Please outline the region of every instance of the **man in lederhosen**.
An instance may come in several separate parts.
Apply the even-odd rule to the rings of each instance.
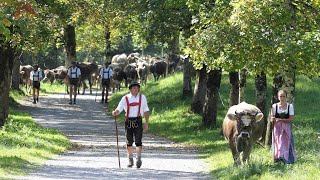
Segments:
[[[39,100],[39,96],[40,82],[42,78],[42,74],[40,70],[39,71],[39,67],[36,63],[34,66],[33,64],[33,71],[31,71],[30,75],[30,79],[32,83],[33,91],[33,104],[36,104]]]
[[[148,123],[149,119],[149,110],[146,97],[140,93],[140,83],[134,82],[129,85],[130,93],[122,97],[121,101],[119,102],[118,106],[112,113],[113,116],[120,114],[124,109],[126,113],[125,129],[126,133],[127,145],[127,151],[129,162],[128,167],[132,167],[134,163],[133,158],[133,142],[135,142],[136,148],[136,164],[137,168],[140,168],[142,164],[141,158],[142,152],[142,137],[143,131],[147,131],[149,127]],[[145,119],[145,123],[143,126],[142,120],[143,116]]]
[[[108,101],[108,92],[110,85],[112,75],[113,71],[112,70],[109,66],[110,64],[109,62],[105,62],[104,67],[105,68],[101,68],[100,73],[99,73],[101,78],[102,90],[102,98],[101,103],[107,103]],[[106,94],[105,92],[106,89]]]
[[[79,86],[81,79],[81,73],[80,68],[77,67],[75,61],[72,61],[71,64],[72,65],[68,70],[68,75],[70,90],[70,99],[69,104],[72,104],[72,94],[74,94],[74,97],[73,104],[77,104],[76,103],[77,87]]]

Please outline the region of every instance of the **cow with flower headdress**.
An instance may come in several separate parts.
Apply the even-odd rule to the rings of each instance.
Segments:
[[[264,127],[263,114],[260,109],[253,105],[245,102],[230,107],[225,118],[223,122],[223,133],[226,139],[229,143],[232,153],[234,161],[235,166],[245,163],[249,158],[252,146],[252,144],[256,142],[261,139]]]

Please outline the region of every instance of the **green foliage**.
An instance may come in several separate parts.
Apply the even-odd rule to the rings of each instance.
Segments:
[[[319,18],[318,14],[319,10],[319,6],[315,3],[294,2],[289,1],[285,3],[281,0],[269,1],[253,1],[249,0],[231,1],[218,1],[212,6],[206,5],[199,1],[189,1],[189,6],[198,13],[193,20],[193,27],[196,33],[189,39],[189,47],[188,52],[192,55],[195,65],[205,63],[211,68],[222,67],[228,71],[233,71],[245,68],[254,73],[259,74],[262,70],[271,75],[275,73],[280,69],[288,69],[293,64],[299,73],[319,76],[319,37]]]
[[[319,139],[320,135],[319,132],[320,126],[317,120],[319,116],[318,103],[320,100],[320,78],[315,78],[311,79],[305,76],[300,76],[297,78],[296,91],[296,98],[294,106],[295,110],[295,121],[293,127],[293,133],[295,140],[295,147],[298,161],[292,165],[274,164],[271,150],[268,148],[263,148],[259,145],[255,144],[251,155],[250,163],[236,168],[233,165],[233,160],[231,152],[227,143],[221,133],[221,128],[207,129],[202,127],[201,117],[192,113],[189,111],[191,98],[185,99],[181,98],[182,90],[182,74],[177,74],[156,82],[152,81],[141,88],[141,92],[146,95],[151,113],[149,123],[150,132],[171,139],[175,141],[200,150],[201,156],[209,163],[212,175],[214,179],[308,179],[316,179],[320,174],[320,159],[319,152],[320,146]],[[224,117],[228,107],[229,87],[228,74],[224,73],[221,84],[220,92],[221,100],[218,106],[217,126],[221,126]],[[246,101],[255,105],[255,93],[254,78],[249,75],[246,90]],[[115,93],[112,97],[109,105],[109,109],[113,109],[113,105],[117,105],[123,95],[127,94],[129,90],[126,90]],[[271,98],[271,85],[272,79],[268,76],[268,99]],[[124,118],[124,112],[116,119],[123,123]]]

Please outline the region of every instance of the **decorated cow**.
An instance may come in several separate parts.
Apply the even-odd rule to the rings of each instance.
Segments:
[[[263,128],[264,130],[263,114],[260,109],[253,105],[243,102],[241,103],[230,107],[225,118],[223,122],[223,133],[226,139],[229,143],[232,153],[234,161],[235,166],[245,163],[249,158],[251,150],[253,143],[257,142],[262,136]]]

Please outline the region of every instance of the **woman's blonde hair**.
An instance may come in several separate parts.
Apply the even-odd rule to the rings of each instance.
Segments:
[[[287,91],[285,90],[280,90],[278,91],[278,95],[281,94],[285,94],[286,98],[287,96]]]

